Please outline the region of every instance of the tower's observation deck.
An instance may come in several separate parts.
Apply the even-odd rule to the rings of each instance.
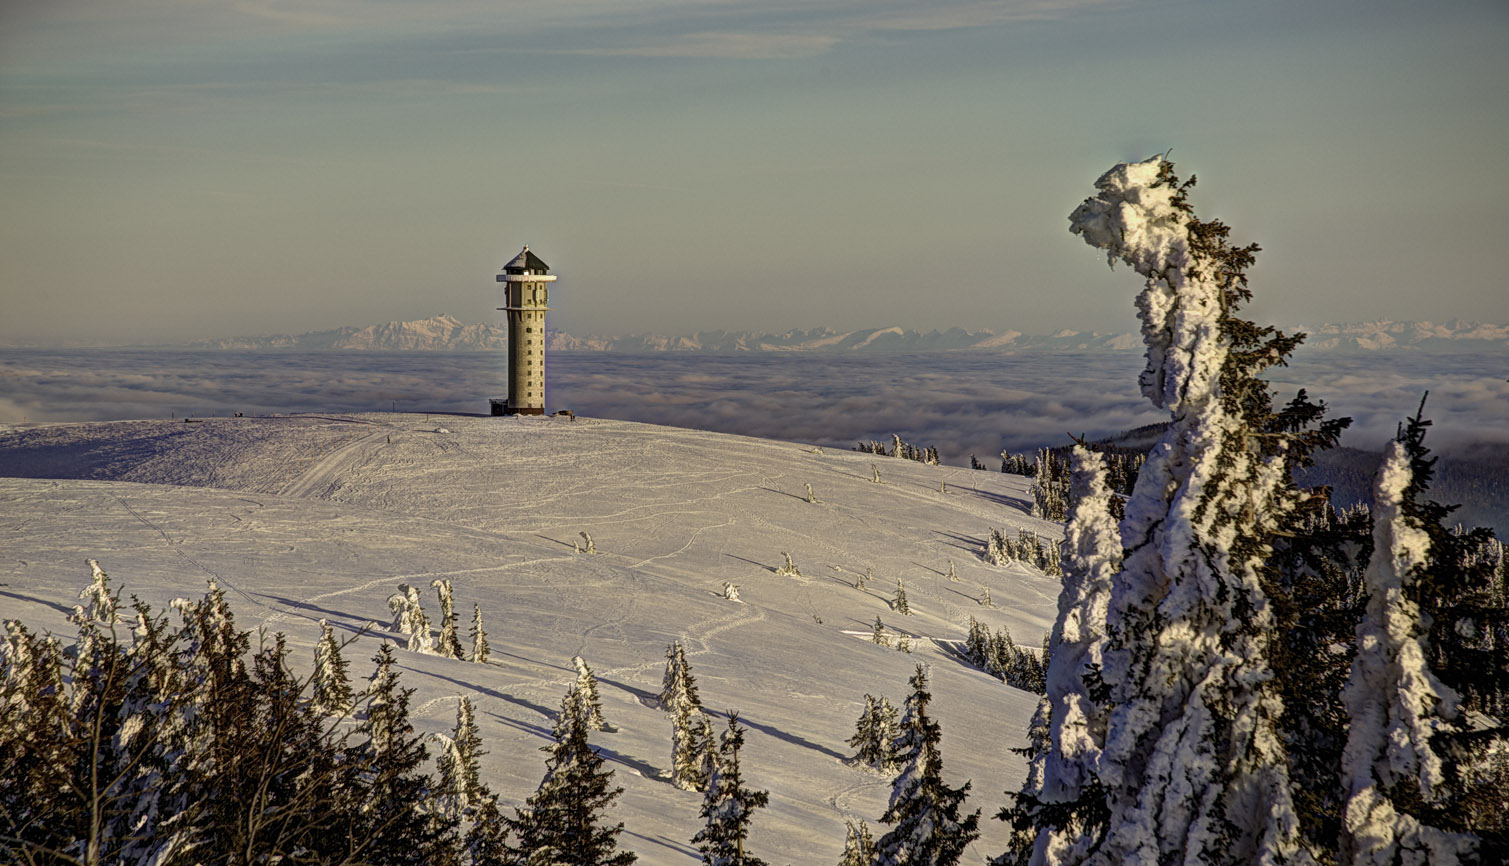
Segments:
[[[548,287],[557,277],[548,273],[550,267],[526,247],[506,265],[495,279],[505,287],[505,306],[498,308],[508,314],[509,392],[503,411],[509,414],[544,414],[545,318],[548,308]]]

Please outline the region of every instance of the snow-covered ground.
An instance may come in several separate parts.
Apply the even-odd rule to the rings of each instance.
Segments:
[[[1060,526],[1029,517],[1029,479],[790,443],[592,418],[497,418],[383,414],[96,423],[0,429],[0,616],[67,633],[65,617],[97,557],[119,587],[159,606],[175,596],[198,595],[211,575],[226,587],[240,626],[286,632],[297,657],[311,664],[321,617],[346,634],[379,624],[345,652],[356,676],[364,677],[392,616],[385,602],[401,582],[420,587],[432,620],[440,610],[429,581],[449,577],[463,629],[480,602],[493,654],[486,666],[399,650],[404,684],[415,689],[416,726],[430,733],[450,730],[458,697],[471,695],[485,742],[488,783],[510,805],[520,804],[539,782],[552,717],[575,674],[570,657],[581,654],[598,674],[606,719],[619,730],[593,735],[626,791],[611,815],[627,825],[621,841],[647,864],[690,864],[702,796],[669,785],[671,721],[648,703],[660,686],[666,644],[682,639],[707,709],[736,709],[749,731],[742,757],[748,783],[771,791],[771,805],[756,816],[750,851],[774,864],[832,864],[840,858],[846,817],[877,823],[891,780],[843,763],[867,691],[901,703],[914,664],[929,663],[948,782],[973,781],[969,806],[992,816],[1026,773],[1018,747],[1037,697],[1006,686],[933,643],[962,640],[970,615],[1035,647],[1052,621],[1059,583],[1023,566],[993,567],[979,558],[990,527],[1060,536]],[[920,637],[911,655],[874,645],[867,639],[875,618]],[[982,819],[983,836],[965,860],[977,863],[1005,848],[1005,827]],[[896,616],[887,604],[902,578],[913,616]],[[776,576],[784,552],[790,553],[802,576]],[[592,534],[597,555],[573,552],[582,531]],[[722,598],[724,580],[741,585],[742,603]],[[869,568],[876,578],[862,591],[853,584]],[[987,586],[996,608],[977,603]],[[820,502],[805,502],[807,483]]]

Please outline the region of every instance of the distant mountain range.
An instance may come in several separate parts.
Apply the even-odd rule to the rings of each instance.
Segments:
[[[1041,351],[1137,351],[1143,346],[1139,334],[1063,330],[1047,335],[1028,335],[1012,330],[998,332],[957,328],[924,332],[897,327],[840,331],[822,327],[774,333],[714,330],[682,336],[636,335],[617,337],[580,337],[560,331],[549,331],[547,347],[553,351],[595,351],[633,353],[684,352],[731,354],[746,352],[900,352],[975,350],[1010,352]],[[244,349],[399,351],[489,351],[507,348],[507,328],[497,324],[466,324],[447,314],[420,320],[283,335],[197,340],[187,346],[202,349]],[[1381,321],[1294,328],[1311,334],[1305,345],[1311,349],[1366,352],[1387,349],[1447,349],[1478,351],[1498,347],[1509,349],[1509,325],[1454,321],[1444,324]]]

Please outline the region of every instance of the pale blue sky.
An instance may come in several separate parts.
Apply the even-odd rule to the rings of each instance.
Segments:
[[[1379,318],[1509,320],[1509,288],[1500,251],[1509,232],[1509,3],[1372,0],[1004,0],[766,0],[245,0],[0,0],[0,340],[79,339],[117,343],[306,330],[449,313],[469,322],[493,318],[496,271],[527,241],[560,275],[550,324],[578,333],[875,326],[1133,330],[1136,283],[1068,234],[1066,217],[1106,167],[1170,148],[1181,172],[1199,174],[1196,208],[1265,246],[1253,275],[1254,315],[1285,324]]]

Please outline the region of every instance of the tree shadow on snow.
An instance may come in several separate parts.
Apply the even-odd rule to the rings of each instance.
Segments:
[[[281,612],[291,616],[305,615],[305,618],[314,621],[324,618],[328,620],[334,618],[362,623],[369,621],[370,617],[362,617],[348,611],[339,610],[323,607],[306,602],[266,593],[252,593],[258,596],[283,605],[286,609]],[[306,615],[311,611],[318,615]],[[332,622],[332,626],[337,624]]]
[[[794,734],[789,733],[768,725],[760,723],[744,715],[740,715],[739,720],[744,726],[788,743],[815,751],[842,761],[848,756]]]
[[[980,490],[975,488],[965,488],[975,495],[992,503],[1013,507],[1024,511],[1030,515],[1034,504],[1032,500]]]
[[[803,502],[807,501],[804,495],[798,495],[762,486],[759,489],[796,499]]]
[[[660,782],[669,785],[670,779],[661,775],[661,769],[649,763],[595,743],[591,746],[605,760],[620,764],[634,770],[643,778],[650,781]]]
[[[771,573],[775,573],[778,569],[774,566],[769,566],[759,562],[735,555],[725,553],[724,555],[759,567]]]
[[[540,705],[526,699],[521,698],[454,677],[430,671],[422,674],[425,676],[446,681],[489,697],[498,699],[535,712],[553,721],[557,715],[556,711]],[[543,728],[536,729],[545,736],[551,736],[550,730]]]
[[[626,683],[598,676],[597,680],[599,684],[610,685],[634,696],[642,705],[652,708],[658,708],[658,694],[650,691],[632,686]]]
[[[938,530],[931,530],[934,534],[949,539],[948,545],[961,550],[974,556],[978,556],[978,552],[986,548],[987,544],[985,540],[977,537]]]
[[[46,600],[33,596],[8,591],[0,590],[0,596],[5,596],[17,599],[23,601],[31,602],[52,608],[66,615],[72,615],[73,609],[66,605]]]
[[[650,837],[625,828],[622,835],[633,837],[647,843],[657,844],[676,853],[696,857],[700,856],[698,851],[683,843],[665,839],[664,837]]]

